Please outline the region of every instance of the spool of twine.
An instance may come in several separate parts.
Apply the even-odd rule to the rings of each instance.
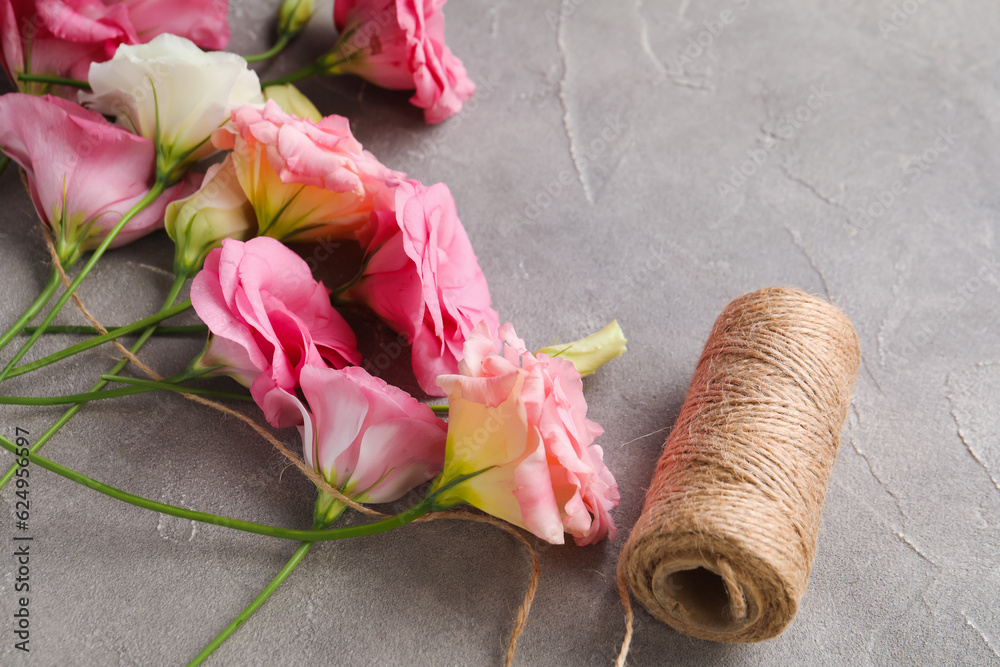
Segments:
[[[851,322],[834,305],[793,288],[770,288],[745,295],[730,303],[718,318],[706,344],[676,424],[668,438],[646,497],[644,509],[621,553],[620,569],[633,593],[655,617],[694,637],[725,642],[756,642],[777,636],[790,622],[805,591],[816,544],[821,509],[860,360],[859,344]]]

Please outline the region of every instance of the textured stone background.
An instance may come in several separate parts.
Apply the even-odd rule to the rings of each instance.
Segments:
[[[479,85],[478,96],[457,119],[429,128],[404,94],[381,91],[356,79],[314,79],[302,86],[324,112],[348,115],[359,139],[384,162],[426,182],[448,182],[490,282],[496,308],[533,347],[578,337],[618,317],[629,338],[629,352],[588,382],[589,415],[607,429],[600,442],[622,488],[618,540],[590,548],[540,546],[543,581],[515,662],[522,665],[611,665],[624,630],[614,579],[616,555],[636,518],[667,428],[675,417],[711,323],[729,299],[763,286],[790,284],[832,298],[855,322],[865,358],[825,507],[817,559],[799,615],[781,637],[758,645],[728,646],[687,639],[639,611],[630,665],[997,664],[1000,660],[1000,369],[998,228],[1000,224],[1000,54],[996,46],[1000,5],[973,0],[804,3],[791,0],[454,2],[447,6],[449,44]],[[32,478],[32,651],[27,659],[12,650],[12,559],[0,557],[0,661],[7,664],[150,665],[186,663],[257,594],[295,549],[289,543],[186,522],[127,507],[41,471]],[[525,552],[510,537],[486,526],[436,523],[373,538],[320,546],[261,610],[213,658],[218,665],[498,665],[529,573]],[[49,456],[121,488],[192,508],[290,526],[307,525],[313,496],[306,481],[249,431],[170,395],[89,405],[46,449]],[[172,249],[162,233],[107,256],[81,292],[105,323],[132,321],[155,310],[169,285]],[[12,171],[0,180],[1,325],[7,326],[43,285],[48,269],[31,205]],[[103,349],[10,385],[6,393],[51,394],[84,389],[115,357]],[[234,51],[252,54],[267,46],[276,2],[233,0]],[[334,41],[327,1],[302,40],[261,72],[266,79],[303,66]],[[150,343],[143,357],[162,372],[180,369],[201,342],[175,339]],[[3,433],[20,426],[40,434],[59,409],[2,409]],[[2,492],[1,552],[9,552],[13,505],[11,489]],[[50,338],[38,354],[64,343]]]

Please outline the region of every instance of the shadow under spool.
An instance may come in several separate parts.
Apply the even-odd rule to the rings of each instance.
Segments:
[[[727,642],[756,642],[777,636],[790,622],[805,591],[816,544],[821,509],[860,360],[859,344],[851,322],[834,305],[793,288],[769,288],[745,295],[730,303],[718,318],[706,344],[680,414],[659,461],[641,515],[622,551],[619,567],[633,593],[654,616],[682,632],[699,638]]]

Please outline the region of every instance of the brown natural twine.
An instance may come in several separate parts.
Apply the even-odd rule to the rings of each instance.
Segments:
[[[536,551],[526,537],[516,528],[507,522],[488,515],[482,515],[460,510],[451,510],[443,512],[426,515],[416,520],[417,522],[444,519],[465,520],[483,523],[496,527],[510,534],[528,550],[532,563],[532,573],[525,596],[519,608],[508,644],[505,663],[506,667],[511,666],[516,649],[516,645],[526,626],[527,621],[540,579],[540,567]]]
[[[532,565],[532,572],[527,591],[519,608],[508,644],[505,662],[506,667],[511,666],[519,638],[523,634],[540,579],[540,567],[537,553],[529,541],[518,529],[504,521],[493,517],[459,510],[452,510],[425,515],[417,519],[413,523],[445,519],[470,521],[488,524],[509,533],[528,550]],[[344,495],[334,488],[283,445],[279,440],[258,423],[245,415],[216,402],[197,395],[181,393],[185,398],[241,420],[273,446],[319,488],[361,513],[378,518],[386,518],[390,516],[360,504]],[[117,339],[112,343],[135,365],[153,380],[159,381],[164,378],[121,344]],[[49,253],[64,286],[68,287],[71,283],[61,263],[48,230],[43,227],[43,233]],[[107,330],[89,311],[80,297],[75,292],[72,297],[77,307],[99,333],[106,334]]]
[[[680,414],[659,461],[641,515],[620,555],[619,586],[626,608],[627,630],[618,664],[623,666],[631,637],[631,614],[624,582],[655,617],[694,637],[726,642],[756,642],[776,636],[789,624],[805,591],[816,544],[822,501],[827,487],[860,358],[858,339],[848,318],[830,303],[793,288],[769,288],[745,295],[728,305],[716,322],[701,357]]]

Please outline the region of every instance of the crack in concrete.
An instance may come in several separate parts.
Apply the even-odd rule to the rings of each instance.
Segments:
[[[825,276],[804,244],[801,239],[801,234],[786,224],[785,227],[790,234],[794,245],[800,250],[807,259],[810,265],[819,277],[822,283],[826,296],[831,299],[831,293],[830,288]]]
[[[870,368],[863,354],[861,357],[861,368],[864,370],[865,374],[881,395],[885,397],[885,393]]]
[[[489,18],[489,34],[491,38],[496,39],[498,35],[498,30],[499,22],[498,11],[496,7],[493,7],[488,10],[487,14]]]
[[[639,21],[639,28],[640,44],[643,50],[656,69],[660,79],[664,78],[667,74],[667,69],[663,63],[652,49],[649,37],[648,21],[643,17],[642,12],[643,3],[642,0],[635,0],[634,6],[635,12]]]
[[[923,559],[935,567],[940,567],[930,558],[908,538],[901,532],[893,530],[894,534],[906,545]]]
[[[993,474],[985,462],[979,456],[972,447],[963,430],[959,418],[954,408],[949,411],[956,425],[957,434],[968,452],[976,462],[986,473],[997,490],[1000,491],[1000,482]],[[947,399],[954,404],[950,394]]]
[[[960,611],[965,620],[967,625],[977,632],[990,650],[1000,659],[1000,650],[996,647],[995,647],[990,639],[972,620],[966,613],[965,611]]]
[[[870,473],[880,487],[889,495],[896,507],[905,524],[907,516],[898,497],[882,479],[878,476],[870,459],[867,454],[858,447],[852,434],[848,438],[852,448],[856,453],[860,457],[864,460]],[[852,403],[850,408],[855,417],[855,421],[860,425],[860,414],[856,407]]]
[[[788,179],[800,185],[809,191],[817,198],[826,204],[833,207],[850,216],[851,213],[844,205],[822,193],[817,187],[800,177],[794,174],[790,171],[785,163],[781,163],[780,168]]]
[[[706,80],[702,81],[676,76],[672,74],[668,74],[668,78],[676,85],[683,87],[711,92],[715,91],[715,86]]]
[[[682,0],[679,6],[678,11],[678,18],[681,22],[686,23],[690,23],[686,16],[687,11],[690,5],[690,0]]]
[[[936,585],[939,579],[939,575],[935,575],[927,585],[923,589],[920,594],[921,601],[933,617],[937,618],[937,610],[935,606],[927,597],[928,592]]]
[[[590,205],[594,204],[593,194],[583,171],[580,166],[580,160],[574,136],[572,119],[566,99],[566,90],[569,68],[569,58],[564,39],[565,18],[570,12],[566,10],[570,0],[561,0],[559,15],[559,20],[556,33],[558,50],[559,49],[563,65],[563,71],[559,86],[558,95],[563,111],[563,125],[569,144],[570,157],[587,201]]]

